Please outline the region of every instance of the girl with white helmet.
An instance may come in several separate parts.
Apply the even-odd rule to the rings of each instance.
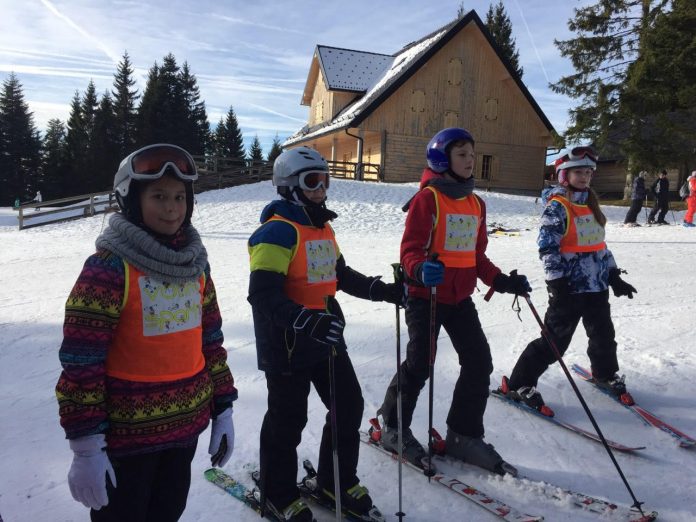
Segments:
[[[175,522],[185,509],[190,484],[191,464],[199,437],[213,418],[209,451],[213,465],[222,466],[230,459],[235,441],[231,406],[237,395],[223,343],[220,314],[205,247],[190,221],[193,208],[193,184],[198,175],[193,158],[182,148],[168,144],[154,144],[135,151],[122,161],[113,182],[121,212],[113,214],[105,231],[96,239],[97,252],[88,258],[66,302],[64,337],[59,354],[63,370],[56,387],[60,419],[74,456],[67,480],[73,497],[89,508],[92,522],[126,520]]]
[[[623,377],[618,377],[617,345],[610,311],[608,287],[612,287],[615,297],[626,296],[631,299],[636,289],[621,279],[621,272],[605,242],[606,219],[600,207],[598,197],[589,185],[596,169],[597,156],[590,147],[577,147],[558,159],[555,164],[559,185],[544,190],[542,197],[546,204],[542,215],[538,240],[539,252],[545,273],[549,296],[549,304],[544,321],[546,330],[561,354],[567,350],[578,323],[582,319],[588,338],[587,352],[595,381],[629,405],[634,402],[625,387]],[[521,401],[548,416],[553,416],[553,411],[545,404],[541,395],[536,389],[538,379],[557,358],[543,335],[529,343],[518,360],[509,378],[504,376],[500,391],[517,401]]]

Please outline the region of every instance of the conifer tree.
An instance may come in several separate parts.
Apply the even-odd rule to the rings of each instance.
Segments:
[[[23,88],[16,75],[12,73],[4,82],[0,94],[0,206],[12,206],[16,198],[24,201],[32,199],[36,190],[40,190],[40,156],[41,142],[39,134],[34,125],[33,115],[24,99]]]
[[[114,118],[114,139],[117,145],[117,155],[122,158],[135,149],[137,130],[137,119],[136,102],[139,98],[138,90],[133,88],[136,82],[132,77],[133,70],[128,53],[125,52],[122,59],[119,63],[114,79],[112,94]]]
[[[616,123],[622,94],[626,80],[628,68],[638,57],[642,39],[650,29],[656,16],[669,0],[597,0],[594,4],[574,9],[574,17],[568,21],[568,28],[577,34],[575,38],[555,42],[562,56],[570,58],[576,72],[562,78],[551,86],[554,91],[580,100],[580,104],[570,111],[571,124],[566,133],[566,139],[571,142],[592,141],[601,149],[608,144],[609,125]]]
[[[65,151],[66,162],[70,171],[63,187],[63,195],[77,195],[89,192],[86,188],[88,184],[88,169],[86,152],[89,145],[89,136],[85,127],[85,123],[83,113],[83,105],[78,91],[76,91],[71,103],[71,108],[67,124],[66,144]]]
[[[254,162],[263,161],[263,153],[258,136],[256,134],[250,146],[248,153],[248,159]]]
[[[499,0],[497,5],[490,4],[487,14],[485,24],[501,51],[503,55],[509,62],[515,72],[521,78],[523,74],[523,69],[519,63],[519,53],[516,48],[516,41],[512,36],[512,24],[503,4],[502,0]]]
[[[47,129],[43,141],[42,168],[43,173],[42,196],[46,199],[56,199],[66,195],[63,190],[64,185],[68,174],[68,168],[65,155],[66,139],[66,130],[62,121],[56,118],[48,120]]]
[[[114,175],[121,159],[115,132],[116,127],[113,103],[108,91],[103,95],[95,115],[94,129],[90,141],[90,149],[91,191],[101,191],[108,190],[112,187]]]
[[[137,133],[136,148],[151,143],[155,143],[156,123],[159,107],[159,68],[156,61],[148,72],[148,76],[145,89],[139,106],[137,112]]]
[[[190,70],[188,63],[184,62],[181,69],[180,78],[182,89],[182,94],[187,111],[185,141],[183,147],[189,151],[192,155],[204,155],[208,147],[208,143],[210,139],[210,129],[205,106],[205,102],[200,99],[200,93],[196,77]]]
[[[268,162],[273,163],[275,160],[283,151],[280,140],[277,133],[273,140],[272,144],[271,149],[268,154],[267,159]]]
[[[214,155],[221,157],[244,159],[245,155],[243,141],[243,137],[234,111],[231,106],[224,121],[221,119],[216,128],[215,135]]]

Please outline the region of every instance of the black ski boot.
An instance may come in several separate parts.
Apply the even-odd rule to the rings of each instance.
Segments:
[[[631,395],[627,391],[625,384],[625,376],[618,376],[618,374],[614,374],[613,376],[606,379],[600,379],[593,376],[593,380],[597,386],[605,390],[618,399],[622,403],[629,406],[635,404],[635,403]]]
[[[534,386],[523,386],[517,389],[510,389],[508,378],[503,376],[501,385],[498,390],[498,391],[516,402],[522,402],[528,406],[538,411],[542,414],[549,417],[553,417],[554,413],[552,409],[545,405],[542,395],[538,392]]]
[[[496,452],[493,445],[488,443],[484,442],[482,437],[471,437],[459,434],[448,428],[446,439],[446,449],[449,456],[488,470],[500,475],[509,474],[513,476],[517,475],[517,469],[503,460],[501,456]]]
[[[413,435],[410,428],[403,428],[402,438],[403,457],[409,462],[424,470],[428,470],[428,455],[423,447]],[[398,429],[384,426],[381,435],[381,443],[384,448],[396,454],[399,452],[398,437]]]

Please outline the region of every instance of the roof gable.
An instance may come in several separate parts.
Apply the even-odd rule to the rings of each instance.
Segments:
[[[317,46],[319,61],[328,89],[356,92],[365,92],[377,81],[392,64],[394,57],[389,55],[358,51],[325,46]]]
[[[393,59],[390,66],[374,79],[374,83],[366,90],[365,95],[346,107],[330,121],[311,127],[305,126],[285,141],[284,147],[307,139],[314,138],[339,129],[358,126],[362,122],[414,74],[461,30],[472,21],[481,31],[529,103],[550,132],[553,127],[507,59],[505,59],[490,33],[473,9],[464,17],[446,25],[415,42],[409,44],[393,55]],[[315,70],[315,60],[319,62],[316,51],[312,66]]]

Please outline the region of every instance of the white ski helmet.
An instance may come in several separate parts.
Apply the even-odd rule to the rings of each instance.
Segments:
[[[303,146],[285,151],[276,158],[273,167],[273,185],[279,188],[278,192],[282,194],[280,190],[281,187],[295,187],[299,186],[299,175],[303,172],[313,171],[329,173],[329,166],[325,159],[315,150],[311,148]]]

